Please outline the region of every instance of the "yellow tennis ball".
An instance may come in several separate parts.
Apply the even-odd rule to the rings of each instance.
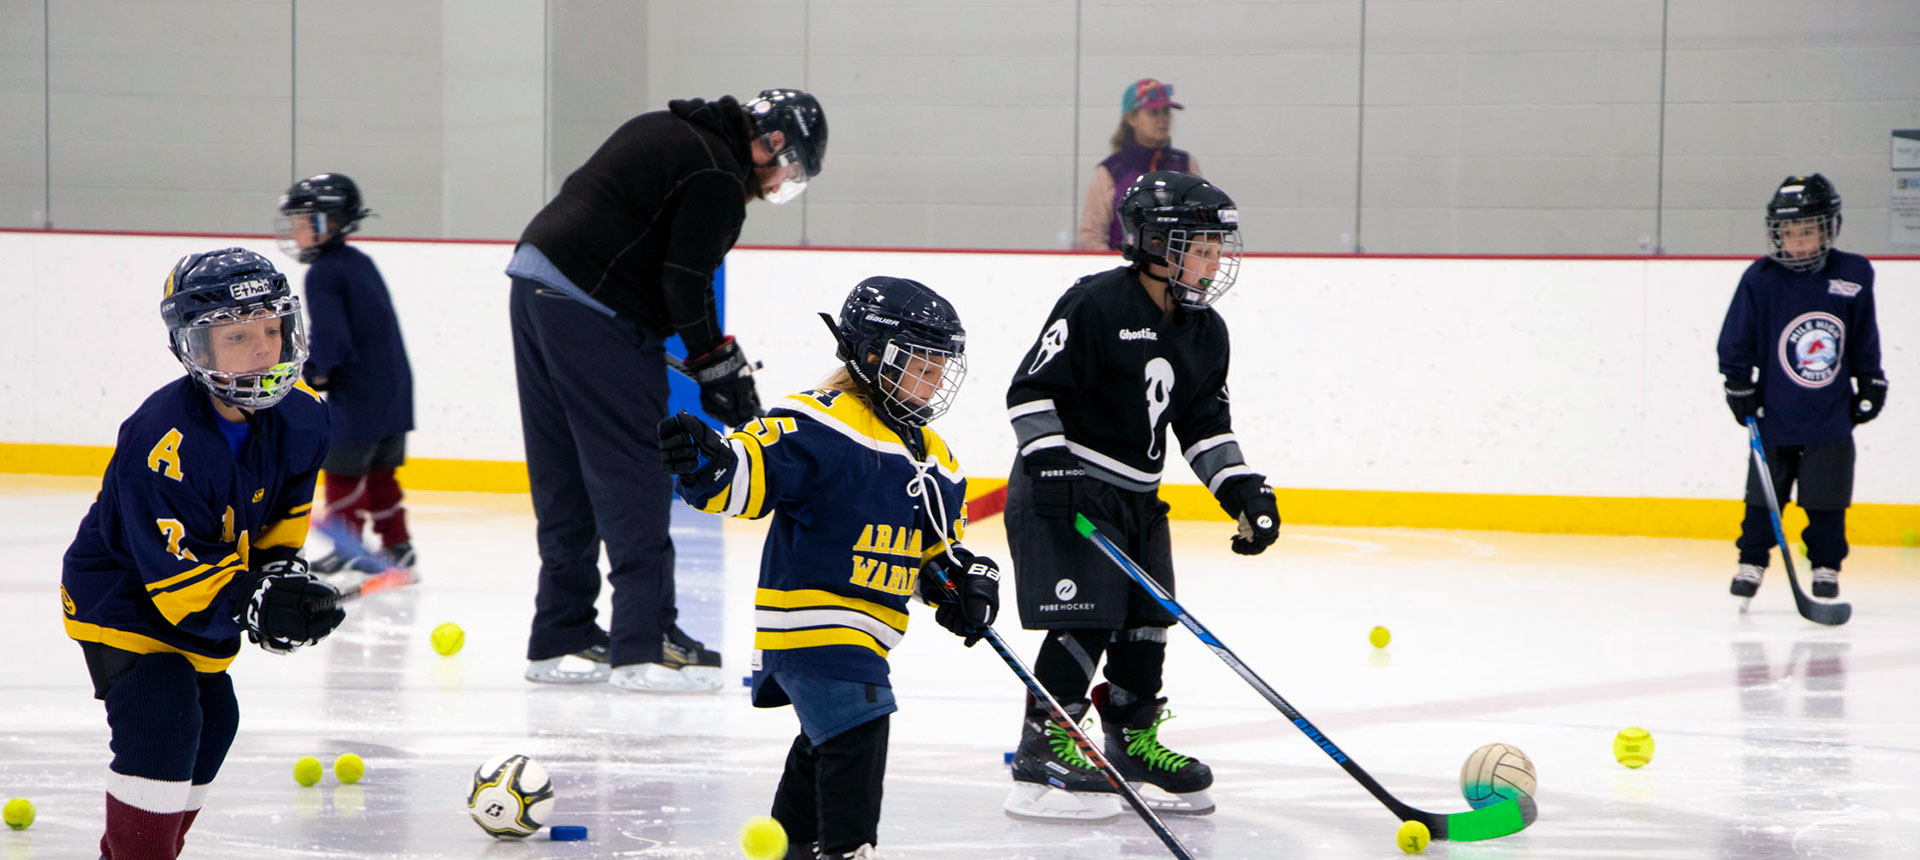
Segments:
[[[464,645],[464,632],[460,626],[452,622],[447,622],[439,625],[431,632],[431,643],[435,651],[444,656],[451,656],[458,653]]]
[[[1614,741],[1614,754],[1619,763],[1629,768],[1640,768],[1651,762],[1655,749],[1655,743],[1647,731],[1638,727],[1630,727],[1619,731]]]
[[[350,752],[341,754],[336,760],[333,767],[336,776],[340,782],[347,784],[357,783],[363,776],[365,772],[365,763],[359,755]]]
[[[751,860],[780,860],[785,857],[788,845],[788,837],[781,824],[774,818],[764,815],[751,818],[741,827],[740,842],[743,855]]]
[[[1396,832],[1396,842],[1403,852],[1410,854],[1422,854],[1430,842],[1431,837],[1428,827],[1418,820],[1408,820],[1403,822]]]
[[[320,781],[323,772],[321,762],[313,756],[303,756],[294,763],[293,774],[295,781],[303,786],[314,786]]]
[[[1375,626],[1370,632],[1368,638],[1369,642],[1376,648],[1384,648],[1388,645],[1391,635],[1389,630],[1383,626]]]
[[[31,826],[35,819],[35,806],[25,798],[12,798],[5,803],[4,808],[0,810],[0,818],[10,828],[14,830],[24,830]]]

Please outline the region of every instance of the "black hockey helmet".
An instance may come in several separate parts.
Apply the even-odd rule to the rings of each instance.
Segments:
[[[828,139],[828,128],[823,109],[814,96],[802,90],[782,88],[764,90],[744,107],[753,124],[753,134],[762,140],[779,131],[785,140],[777,151],[768,140],[767,147],[773,156],[771,163],[754,165],[759,168],[780,166],[788,169],[778,190],[767,195],[769,202],[780,204],[799,196],[809,181],[821,172]]]
[[[965,332],[956,310],[948,301],[920,282],[899,277],[873,276],[862,281],[846,296],[837,321],[823,312],[820,316],[832,331],[838,345],[837,356],[888,418],[910,426],[923,426],[948,411],[966,375]]]
[[[1822,267],[1841,228],[1841,199],[1832,183],[1821,174],[1815,173],[1804,176],[1788,176],[1778,187],[1767,205],[1766,223],[1769,242],[1769,256],[1787,268],[1796,271],[1812,271]],[[1822,234],[1818,250],[1809,254],[1793,255],[1786,252],[1784,231],[1788,224],[1802,221],[1815,221],[1821,229]]]
[[[360,193],[352,178],[340,173],[323,173],[294,182],[280,199],[276,231],[282,251],[304,263],[310,263],[327,247],[344,240],[345,236],[356,231],[360,221],[372,213],[363,207]],[[316,241],[303,249],[295,235],[296,224],[304,218]]]
[[[272,407],[293,390],[309,351],[299,302],[286,279],[265,257],[244,248],[235,247],[189,255],[178,260],[167,277],[159,310],[169,332],[169,348],[194,379],[222,401],[232,406],[256,409]]]
[[[1200,177],[1178,172],[1158,171],[1142,175],[1128,187],[1116,210],[1124,233],[1122,252],[1126,259],[1142,270],[1152,263],[1169,267],[1168,282],[1180,304],[1193,310],[1207,307],[1233,286],[1242,252],[1236,205],[1226,193]]]

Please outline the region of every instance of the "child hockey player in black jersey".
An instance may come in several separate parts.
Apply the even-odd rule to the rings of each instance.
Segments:
[[[1257,555],[1277,539],[1280,521],[1273,492],[1244,462],[1231,427],[1226,381],[1230,348],[1225,324],[1210,305],[1233,285],[1240,254],[1236,207],[1225,193],[1197,176],[1155,171],[1135,180],[1118,207],[1128,265],[1083,278],[1060,298],[1013,379],[1006,399],[1020,450],[1009,483],[1006,519],[1023,627],[1048,631],[1033,668],[1042,685],[1077,719],[1092,705],[1106,734],[1105,753],[1157,810],[1198,815],[1212,811],[1210,768],[1161,744],[1157,728],[1170,714],[1160,693],[1170,615],[1074,531],[1073,514],[1082,512],[1171,592],[1174,584],[1166,505],[1156,497],[1170,424],[1194,472],[1241,526],[1233,550]],[[1118,816],[1121,808],[1104,778],[1076,750],[1070,738],[1029,695],[1006,811],[1020,817],[1093,820]],[[1107,682],[1087,691],[1103,652]]]
[[[367,255],[348,245],[347,238],[368,214],[356,184],[344,174],[324,173],[295,182],[280,200],[279,236],[282,250],[310,266],[305,275],[306,306],[313,323],[311,352],[303,374],[311,386],[326,393],[332,431],[330,452],[324,466],[327,503],[324,516],[357,540],[366,524],[381,537],[383,556],[390,565],[411,569],[416,561],[395,470],[404,464],[406,436],[414,427],[413,386],[410,365],[389,292],[378,269]],[[311,565],[315,573],[379,573],[379,563],[338,546]]]
[[[1831,248],[1841,226],[1841,199],[1831,183],[1818,173],[1784,179],[1768,204],[1766,222],[1771,252],[1752,263],[1742,276],[1723,323],[1717,346],[1728,404],[1740,424],[1756,415],[1778,501],[1784,506],[1796,484],[1809,521],[1802,535],[1812,569],[1812,592],[1815,597],[1837,598],[1839,566],[1848,553],[1844,516],[1851,500],[1855,460],[1853,427],[1879,416],[1887,395],[1874,303],[1874,269],[1866,258]],[[1735,596],[1752,597],[1761,583],[1775,538],[1757,470],[1749,457],[1745,515],[1738,540],[1739,567],[1729,589]]]
[[[844,303],[837,323],[821,314],[835,334],[843,367],[818,388],[784,398],[767,414],[724,438],[686,412],[664,419],[659,428],[665,464],[685,502],[707,512],[754,519],[774,514],[764,548],[755,608],[753,703],[760,708],[792,704],[801,726],[771,808],[800,856],[849,860],[874,858],[887,751],[889,714],[896,710],[885,658],[907,630],[907,600],[916,594],[937,607],[936,621],[973,644],[998,612],[998,566],[958,544],[965,526],[965,479],[942,438],[926,425],[950,406],[965,375],[965,333],[951,304],[918,281],[874,276],[857,285]]]
[[[328,444],[328,414],[316,395],[297,380],[307,350],[298,299],[270,263],[250,250],[233,248],[183,257],[169,274],[160,308],[174,353],[188,374],[156,391],[122,426],[101,489],[64,558],[61,593],[67,633],[81,645],[97,698],[104,700],[113,754],[106,780],[106,827],[99,853],[110,860],[176,858],[237,731],[239,714],[228,667],[241,648],[241,633],[271,652],[285,654],[325,638],[345,616],[330,604],[338,592],[308,575],[300,552],[306,537],[315,480]]]

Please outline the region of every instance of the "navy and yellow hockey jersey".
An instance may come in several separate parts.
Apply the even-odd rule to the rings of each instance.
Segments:
[[[237,457],[216,422],[220,420],[205,389],[185,376],[153,393],[122,426],[98,496],[64,557],[62,588],[66,632],[73,638],[137,653],[180,652],[201,672],[223,671],[240,650],[242,627],[234,621],[235,610],[251,597],[243,591],[249,570],[260,554],[292,555],[305,544],[317,472],[328,448],[329,423],[325,406],[305,385],[272,407],[249,416],[247,440]]]
[[[947,548],[940,533],[957,542],[965,526],[965,478],[943,440],[932,430],[920,427],[926,456],[919,469],[898,436],[857,396],[836,390],[812,390],[784,398],[767,414],[726,437],[740,464],[712,486],[678,485],[682,498],[701,510],[749,519],[775,515],[764,544],[756,601],[755,704],[782,704],[781,698],[760,695],[766,673],[784,670],[830,678],[886,685],[888,652],[900,641],[908,626],[907,610],[922,564]],[[939,511],[943,521],[936,530],[924,511]]]

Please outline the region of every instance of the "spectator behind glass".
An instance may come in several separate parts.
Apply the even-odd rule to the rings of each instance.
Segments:
[[[1193,157],[1185,151],[1171,147],[1171,110],[1185,108],[1172,100],[1173,87],[1150,77],[1129,84],[1123,96],[1121,121],[1111,140],[1112,154],[1095,167],[1077,231],[1075,247],[1081,250],[1120,250],[1124,241],[1122,231],[1115,214],[1120,195],[1139,176],[1149,172],[1166,171],[1202,175]]]

